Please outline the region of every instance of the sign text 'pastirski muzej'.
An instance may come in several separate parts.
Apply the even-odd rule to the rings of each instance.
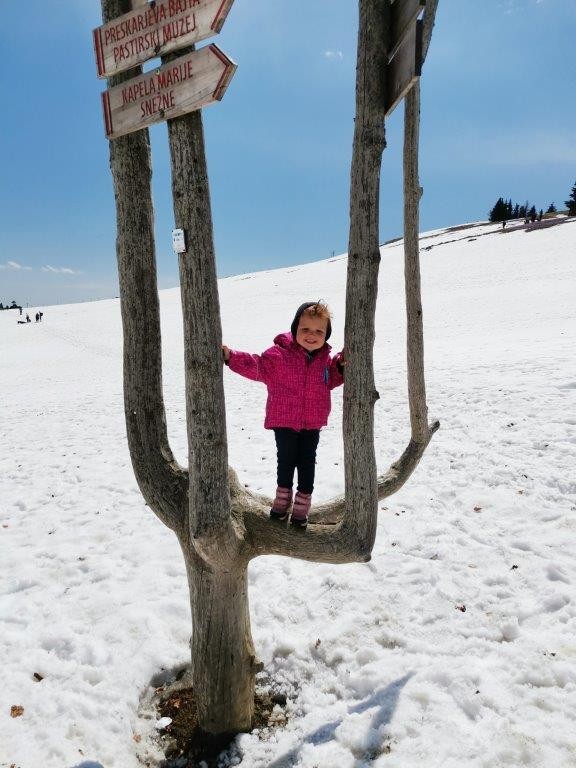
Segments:
[[[98,76],[106,77],[131,68],[150,59],[205,39],[220,32],[232,4],[234,0],[156,0],[119,17],[94,30],[93,34]]]
[[[212,44],[180,57],[151,72],[129,80],[104,92],[102,96],[106,135],[110,140],[161,121],[176,117],[201,108],[223,97],[225,91],[237,67],[216,45]]]

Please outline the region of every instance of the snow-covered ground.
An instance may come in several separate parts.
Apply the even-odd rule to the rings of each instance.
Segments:
[[[429,409],[442,425],[408,485],[383,504],[373,560],[367,565],[328,566],[270,557],[254,561],[250,566],[251,604],[255,645],[271,679],[290,693],[288,725],[272,732],[240,735],[233,758],[247,768],[496,768],[501,767],[567,768],[576,766],[576,221],[541,231],[500,233],[496,225],[437,232],[421,241]],[[152,677],[187,661],[190,619],[185,571],[177,541],[144,504],[134,480],[124,434],[119,303],[106,302],[46,308],[42,324],[16,325],[16,312],[0,312],[0,566],[0,768],[137,768],[140,759],[154,766],[154,722],[137,714]],[[346,259],[341,257],[318,263],[224,279],[220,284],[225,343],[254,352],[268,347],[275,333],[288,329],[296,306],[307,299],[326,298],[334,312],[333,347],[342,345]],[[401,242],[383,246],[375,354],[376,383],[381,396],[375,411],[378,467],[383,472],[405,447],[409,432],[406,395]],[[262,429],[265,388],[225,372],[231,464],[253,490],[271,493],[276,482],[273,436]],[[181,464],[186,462],[181,318],[177,289],[161,292],[166,405],[172,446]],[[331,423],[321,436],[315,498],[323,500],[343,490],[341,391],[336,392]]]

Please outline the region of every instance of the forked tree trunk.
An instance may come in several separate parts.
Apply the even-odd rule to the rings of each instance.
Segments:
[[[416,466],[428,441],[410,445],[385,475],[377,479],[373,440],[373,410],[376,399],[372,360],[379,254],[378,197],[381,157],[384,146],[385,57],[388,43],[389,0],[360,0],[357,70],[356,117],[351,178],[350,231],[345,340],[348,363],[344,392],[345,496],[317,509],[306,533],[268,522],[269,499],[252,494],[240,485],[233,471],[228,469],[221,351],[221,329],[209,194],[201,115],[200,111],[169,121],[175,224],[187,233],[188,249],[179,259],[184,328],[187,426],[189,463],[187,471],[175,463],[167,438],[162,390],[160,331],[150,186],[151,166],[147,129],[111,141],[111,166],[114,183],[118,226],[117,248],[124,341],[124,382],[127,435],[136,478],[147,504],[176,533],[185,558],[192,610],[192,675],[200,726],[211,735],[249,730],[252,724],[256,663],[250,628],[246,569],[251,558],[267,553],[333,563],[369,561],[376,529],[377,500],[400,487]],[[105,23],[130,9],[129,0],[101,0]],[[135,70],[111,79],[114,85],[135,74]]]

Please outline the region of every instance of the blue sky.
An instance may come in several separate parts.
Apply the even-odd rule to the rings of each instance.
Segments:
[[[239,66],[222,102],[204,109],[204,116],[219,272],[221,276],[322,259],[347,249],[349,177],[353,124],[357,3],[339,0],[236,0],[221,34],[214,40]],[[96,78],[91,31],[101,23],[100,0],[28,0],[25,5],[9,0],[2,7],[0,89],[3,103],[0,148],[0,300],[44,305],[117,296],[114,201],[100,103],[104,82]],[[425,191],[421,207],[421,230],[482,219],[499,195],[545,207],[552,201],[561,206],[576,179],[576,64],[574,54],[576,2],[569,0],[440,0],[435,30],[422,79],[421,180]],[[166,125],[152,127],[157,256],[160,288],[178,284],[177,261],[171,250],[172,211]],[[402,234],[402,135],[403,107],[399,107],[386,123],[387,144],[382,167],[381,242]]]

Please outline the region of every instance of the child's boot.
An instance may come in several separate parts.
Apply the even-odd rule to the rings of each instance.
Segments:
[[[270,519],[278,521],[283,521],[287,520],[290,507],[292,503],[292,489],[278,486],[276,490],[276,493],[270,513]]]
[[[291,525],[299,528],[306,529],[311,503],[312,494],[308,494],[297,490],[295,497],[290,521]]]

